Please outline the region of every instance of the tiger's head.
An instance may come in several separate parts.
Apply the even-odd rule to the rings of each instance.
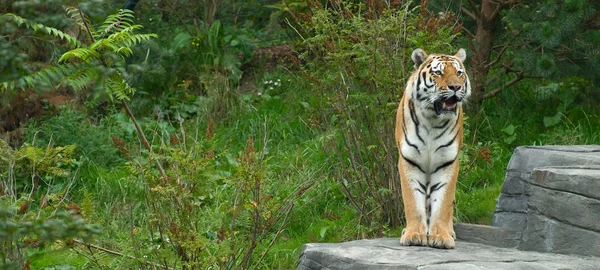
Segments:
[[[415,49],[412,54],[411,57],[415,64],[416,73],[412,76],[417,76],[413,79],[414,87],[413,98],[419,101],[423,109],[428,110],[433,110],[438,117],[442,117],[457,114],[458,108],[460,108],[470,95],[470,83],[463,62],[466,58],[466,52],[461,47],[455,55],[432,54],[428,55],[421,49]]]

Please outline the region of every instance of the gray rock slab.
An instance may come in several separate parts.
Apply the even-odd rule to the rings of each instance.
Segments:
[[[521,231],[517,231],[506,228],[495,227],[491,226],[473,224],[459,223],[454,224],[454,228],[457,238],[466,242],[477,243],[499,247],[513,248],[518,246],[521,238]]]
[[[529,181],[531,172],[537,168],[553,166],[573,166],[600,165],[600,145],[587,145],[583,146],[522,146],[516,148],[508,164],[505,182],[501,190],[505,193],[513,194],[523,189],[522,185],[522,181]]]
[[[535,185],[551,189],[564,191],[581,195],[587,197],[594,198],[600,200],[600,166],[594,165],[590,165],[586,166],[561,166],[537,168],[532,172],[531,183]]]
[[[597,169],[600,165],[600,145],[585,145],[583,146],[524,146],[516,148],[507,168],[506,176],[502,188],[502,192],[499,196],[492,224],[494,226],[505,228],[523,228],[523,224],[527,223],[527,213],[532,210],[529,208],[529,200],[532,194],[530,190],[532,185],[542,186],[551,189],[557,189],[579,194],[592,198],[600,197],[599,181],[596,181],[600,173]]]
[[[528,204],[528,208],[529,212],[546,216],[551,218],[559,222],[564,223],[587,230],[600,232],[600,200],[569,192],[544,188],[533,185],[530,188],[530,194]],[[600,193],[600,187],[595,191]]]
[[[401,246],[397,238],[381,238],[383,239],[360,240],[334,244],[322,243],[305,244],[296,269],[303,270],[326,269],[336,270],[341,269],[349,270],[360,269],[372,270],[387,269],[434,269],[438,270],[469,269],[600,269],[600,258],[580,256],[542,253],[490,246],[476,243],[457,241],[455,249],[447,250],[424,247],[411,247]]]
[[[600,145],[583,145],[581,146],[525,146],[517,147],[514,152],[508,165],[507,172],[518,172],[531,173],[536,168],[552,166],[590,165],[600,165]]]
[[[523,213],[498,212],[497,212],[493,215],[492,223],[494,227],[504,228],[519,231],[523,231],[527,222],[527,214]]]
[[[522,240],[517,249],[523,250],[569,254],[577,254],[595,256],[600,256],[600,233],[584,229],[564,223],[542,215],[530,214],[527,219],[527,224],[522,236]],[[600,263],[597,268],[600,269]]]
[[[496,212],[504,212],[523,213],[527,213],[527,204],[529,200],[528,194],[511,194],[501,193],[498,198],[496,206]]]

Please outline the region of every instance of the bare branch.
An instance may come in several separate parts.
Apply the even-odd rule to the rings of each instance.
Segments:
[[[484,93],[483,99],[484,99],[495,96],[499,93],[505,88],[509,87],[517,83],[526,77],[519,73],[517,73],[516,77],[511,80],[504,85],[500,87],[494,89],[485,94]]]
[[[461,7],[461,12],[465,13],[468,16],[474,20],[477,20],[477,18],[475,14],[474,14],[470,11],[464,7]]]
[[[468,3],[473,12],[473,13],[476,18],[481,18],[481,12],[477,7],[473,1],[474,0],[467,0]]]
[[[504,6],[505,5],[499,4],[497,4],[496,7],[492,13],[489,17],[488,22],[491,23],[495,21],[496,19],[500,14],[500,12]]]
[[[497,58],[485,66],[488,68],[492,67],[495,64],[500,60],[504,52],[508,46],[509,45],[504,45],[504,46],[500,51],[497,56]]]
[[[475,37],[476,36],[465,27],[463,26],[461,27],[464,32],[470,37],[474,39]]]
[[[72,241],[83,246],[87,247],[90,251],[91,253],[91,248],[101,251],[105,253],[122,257],[125,257],[134,260],[138,261],[139,259],[133,256],[125,254],[96,245],[84,242],[84,241],[76,239],[72,239]],[[145,261],[141,261],[143,262],[158,268],[167,269],[172,269],[167,267],[150,262]]]
[[[127,113],[130,118],[134,124],[135,127],[138,133],[138,135],[142,143],[147,149],[149,151],[149,155],[152,156],[153,153],[152,148],[150,144],[146,138],[138,122],[129,107],[125,99],[122,99],[121,102]],[[155,160],[155,161],[158,168],[163,178],[166,179],[168,178],[164,169],[162,165],[158,159]]]

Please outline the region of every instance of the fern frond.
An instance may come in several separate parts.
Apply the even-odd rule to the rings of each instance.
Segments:
[[[24,89],[28,87],[32,88],[36,88],[42,85],[49,85],[56,86],[60,85],[60,81],[71,74],[75,73],[79,69],[82,67],[78,64],[68,64],[66,65],[60,65],[47,67],[40,70],[36,72],[20,78],[16,80],[8,82],[4,82],[0,84],[0,92],[9,91],[17,89]]]
[[[1,16],[8,20],[14,22],[19,27],[23,25],[27,28],[32,30],[36,32],[42,32],[49,35],[60,38],[61,40],[65,40],[70,46],[77,48],[81,47],[80,41],[75,37],[65,33],[55,28],[49,27],[42,24],[33,22],[26,19],[17,15],[11,13],[7,13]]]
[[[98,51],[107,50],[118,54],[123,57],[127,56],[131,56],[132,52],[131,47],[138,44],[151,39],[151,38],[155,38],[158,36],[155,34],[134,34],[130,31],[141,28],[138,24],[133,26],[122,30],[122,31],[114,33],[109,36],[105,38],[100,39],[89,46],[90,50]]]
[[[87,16],[77,8],[72,6],[66,6],[65,9],[68,15],[73,19],[74,19],[79,28],[83,31],[87,31],[88,27],[92,25],[91,22]],[[94,35],[94,31],[95,30],[90,27],[90,29]]]
[[[63,80],[62,84],[70,86],[76,91],[80,91],[92,85],[99,79],[100,75],[99,71],[94,68],[91,67],[79,69],[74,72],[68,76]]]
[[[125,9],[125,10],[121,9],[115,14],[109,15],[107,18],[97,30],[97,38],[101,38],[102,35],[108,34],[112,32],[118,32],[125,28],[132,27],[134,18],[133,11]]]
[[[131,56],[133,53],[133,51],[128,47],[121,47],[115,52],[118,54],[125,57]]]
[[[111,39],[112,40],[117,44],[124,47],[131,47],[138,44],[151,39],[151,38],[155,38],[158,36],[155,34],[134,34],[130,32],[118,32],[120,33],[115,33],[108,37],[107,39]]]
[[[86,48],[78,48],[71,50],[63,54],[59,60],[59,63],[63,63],[74,58],[79,59],[80,59],[86,62],[90,62],[90,60],[97,59],[101,58],[101,54],[97,51],[92,49]]]
[[[120,74],[117,76],[104,80],[104,85],[105,90],[111,101],[115,99],[119,100],[125,100],[129,101],[131,96],[135,93],[135,89],[130,86],[122,77]]]
[[[120,47],[113,40],[106,38],[102,38],[104,39],[100,39],[93,43],[88,47],[89,49],[95,51],[99,51],[108,50],[113,52],[117,51]]]

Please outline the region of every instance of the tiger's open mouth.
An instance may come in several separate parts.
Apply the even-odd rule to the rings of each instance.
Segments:
[[[441,98],[434,102],[434,106],[435,110],[438,115],[449,113],[456,113],[458,105],[458,98],[455,96],[453,96],[449,98]]]

